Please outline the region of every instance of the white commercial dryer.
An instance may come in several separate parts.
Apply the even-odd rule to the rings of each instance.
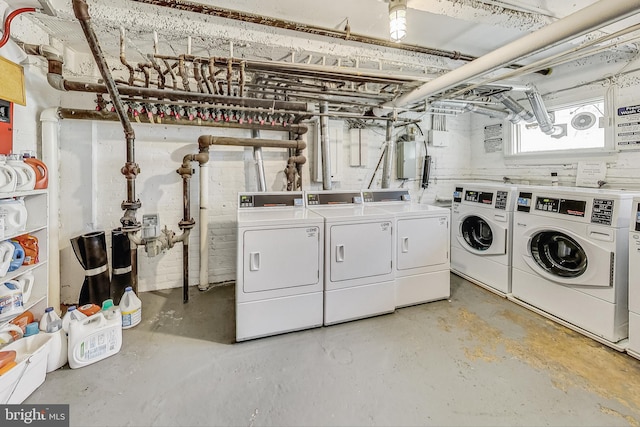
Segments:
[[[239,341],[314,327],[323,326],[323,276],[324,218],[304,208],[303,192],[274,192],[270,193],[239,193],[238,198],[237,221],[238,226],[237,241],[236,310],[236,340]]]
[[[325,225],[324,302],[324,324],[327,325],[393,312],[395,308],[395,296],[393,260],[394,244],[393,215],[381,209],[363,205],[360,191],[311,191],[305,193],[305,200],[308,208],[324,217]]]
[[[449,256],[450,246],[449,237],[450,210],[446,208],[412,203],[408,189],[384,189],[380,190],[363,190],[363,199],[366,205],[379,207],[393,214],[395,218],[395,304],[396,308],[449,298],[450,294],[450,267]]]
[[[478,182],[456,184],[453,195],[451,237],[451,271],[501,296],[505,296],[511,292],[512,222],[517,187],[505,184]]]
[[[640,197],[635,197],[632,202],[632,211],[630,220],[629,237],[629,277],[628,290],[629,300],[628,304],[629,308],[629,334],[628,345],[626,351],[634,357],[640,359]]]
[[[622,340],[628,337],[628,257],[629,219],[633,194],[623,191],[588,189],[569,187],[518,187],[517,209],[514,215],[513,278],[511,299],[543,315],[620,351],[625,349]]]

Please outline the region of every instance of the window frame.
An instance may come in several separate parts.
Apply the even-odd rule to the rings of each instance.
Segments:
[[[506,131],[504,137],[506,142],[503,147],[503,153],[506,164],[516,165],[523,164],[568,164],[583,160],[589,160],[616,161],[618,150],[615,149],[614,132],[615,107],[611,97],[607,96],[606,91],[602,90],[589,97],[585,98],[578,95],[571,97],[566,96],[545,102],[547,109],[551,111],[591,102],[604,102],[604,117],[605,121],[604,136],[604,148],[589,148],[527,152],[523,153],[519,152],[519,127],[523,122],[516,124],[508,122],[509,126],[505,126]]]

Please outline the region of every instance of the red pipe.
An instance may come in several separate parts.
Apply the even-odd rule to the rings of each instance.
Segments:
[[[4,30],[3,35],[1,40],[0,38],[0,49],[8,42],[10,34],[10,26],[13,19],[18,15],[22,13],[29,12],[34,12],[37,10],[34,8],[21,8],[15,10],[9,14],[4,24]]]

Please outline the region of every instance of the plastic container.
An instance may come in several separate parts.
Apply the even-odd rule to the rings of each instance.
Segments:
[[[17,354],[15,350],[10,350],[8,351],[0,351],[0,368],[2,368],[6,365],[15,361],[16,355]]]
[[[18,280],[8,280],[0,285],[0,321],[20,314],[24,312],[24,301],[28,301],[30,295],[33,282],[27,288],[23,288],[23,286]]]
[[[110,319],[107,319],[102,311],[79,321],[70,322],[69,327],[68,361],[69,365],[72,369],[80,368],[102,360],[119,352],[122,345],[122,333],[121,320],[117,316]]]
[[[62,321],[58,314],[55,312],[53,307],[47,307],[44,314],[41,319],[39,323],[39,327],[40,331],[51,333],[62,329]]]
[[[78,310],[86,316],[88,317],[93,315],[101,311],[101,307],[95,304],[91,303],[87,304],[85,304],[79,307],[78,306]]]
[[[3,326],[0,330],[0,348],[1,348],[18,339],[23,337],[26,327],[26,325],[24,329],[14,324],[9,323]]]
[[[16,191],[17,181],[17,175],[15,170],[11,166],[7,165],[7,160],[6,155],[2,154],[0,157],[0,192],[6,193],[10,193]]]
[[[36,177],[36,173],[33,167],[24,162],[23,158],[18,154],[9,154],[7,161],[7,165],[11,166],[16,171],[17,179],[16,191],[27,191],[35,189]]]
[[[0,277],[4,277],[8,273],[15,250],[15,246],[9,241],[4,241],[0,242]]]
[[[15,235],[25,231],[28,213],[23,198],[18,198],[16,199],[4,199],[0,200],[0,218],[4,220],[4,232],[5,236]]]
[[[35,172],[35,182],[34,189],[46,189],[48,186],[48,170],[46,164],[40,160],[34,157],[23,157],[24,162],[33,168]]]
[[[39,249],[38,238],[29,234],[27,234],[18,236],[13,240],[17,241],[23,249],[25,253],[25,256],[23,261],[23,265],[30,265],[35,264],[39,262]]]
[[[76,308],[76,306],[70,306],[67,310],[62,319],[62,328],[68,336],[70,322],[85,319],[87,316]]]
[[[142,316],[142,303],[135,293],[132,287],[126,287],[119,306],[122,318],[122,329],[132,328],[141,322]]]
[[[24,336],[23,335],[24,338],[38,334],[39,334],[39,326],[38,322],[31,322],[33,323],[29,323],[26,327],[26,330]]]
[[[22,266],[26,255],[24,250],[18,241],[14,240],[10,240],[10,243],[14,246],[14,250],[12,258],[9,267],[8,271],[10,272],[16,270]]]
[[[12,350],[16,351],[16,365],[0,376],[0,404],[20,404],[40,386],[45,381],[49,347],[49,342],[51,338],[50,334],[37,334],[32,336],[20,339],[4,347],[2,351],[8,351]]]

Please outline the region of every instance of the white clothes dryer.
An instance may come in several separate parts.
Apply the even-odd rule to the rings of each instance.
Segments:
[[[518,187],[517,209],[514,216],[513,279],[511,299],[543,315],[620,351],[625,350],[623,341],[628,335],[628,232],[632,198],[634,194],[622,191],[589,189],[570,187]]]
[[[324,217],[325,224],[324,281],[324,324],[328,325],[393,312],[395,308],[395,294],[393,260],[395,249],[394,242],[393,215],[381,209],[363,204],[361,191],[311,191],[305,193],[305,199],[308,209]]]
[[[381,208],[393,214],[395,219],[395,304],[397,308],[450,298],[450,263],[449,259],[450,243],[450,210],[446,208],[412,203],[408,189],[383,189],[362,191],[365,204]]]
[[[640,197],[635,197],[632,202],[632,210],[630,219],[629,238],[629,274],[628,291],[629,299],[628,303],[629,309],[629,330],[628,345],[626,349],[627,353],[640,360]]]
[[[517,187],[506,184],[478,182],[456,184],[453,195],[451,237],[451,271],[458,275],[504,297],[511,292],[512,222]]]
[[[293,331],[321,326],[323,322],[323,294],[324,218],[304,208],[303,192],[274,192],[270,193],[238,193],[237,222],[238,226],[237,241],[236,307],[236,340],[240,341]]]

